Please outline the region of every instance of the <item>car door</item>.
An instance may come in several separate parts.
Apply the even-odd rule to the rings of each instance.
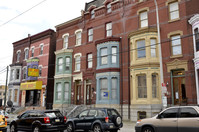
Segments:
[[[91,129],[91,127],[96,118],[97,114],[97,110],[89,110],[88,114],[85,118],[85,123],[86,129]]]
[[[85,125],[85,118],[87,115],[88,114],[88,110],[86,110],[82,112],[77,116],[78,118],[78,119],[74,121],[76,129],[84,129]]]
[[[168,109],[164,111],[158,115],[157,120],[156,119],[154,123],[156,127],[156,128],[158,131],[159,132],[178,132],[177,129],[177,120],[179,109],[180,108],[172,108]]]
[[[29,117],[29,113],[23,113],[19,118],[17,121],[17,128],[20,130],[25,130],[29,129],[27,125],[26,126],[26,121]]]
[[[199,130],[199,115],[198,113],[194,108],[190,107],[183,107],[181,108],[180,109],[180,114],[178,120],[178,132],[198,132]]]

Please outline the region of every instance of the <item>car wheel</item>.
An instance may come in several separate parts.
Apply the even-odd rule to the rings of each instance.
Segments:
[[[16,128],[14,124],[13,123],[10,127],[10,132],[16,132]]]
[[[40,132],[40,127],[39,126],[35,126],[34,128],[33,126],[33,132]]]
[[[73,131],[73,127],[72,123],[68,123],[67,126],[67,130],[66,128],[67,132],[73,132],[74,130]]]
[[[100,125],[98,124],[96,124],[93,128],[93,132],[102,132],[101,129]]]
[[[144,127],[142,131],[143,132],[154,132],[153,128],[151,127]]]

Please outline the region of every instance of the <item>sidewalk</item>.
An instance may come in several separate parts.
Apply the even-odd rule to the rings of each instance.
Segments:
[[[123,121],[123,126],[120,130],[119,132],[135,132],[135,124],[137,123],[130,121]]]

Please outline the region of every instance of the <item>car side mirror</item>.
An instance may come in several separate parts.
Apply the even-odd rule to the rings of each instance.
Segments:
[[[22,116],[18,115],[17,118],[20,118]]]
[[[162,114],[158,114],[157,118],[159,119],[163,118]]]

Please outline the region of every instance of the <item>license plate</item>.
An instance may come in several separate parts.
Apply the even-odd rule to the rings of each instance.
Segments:
[[[110,128],[113,128],[113,125],[110,125]]]
[[[55,119],[55,122],[60,122],[60,119]]]

